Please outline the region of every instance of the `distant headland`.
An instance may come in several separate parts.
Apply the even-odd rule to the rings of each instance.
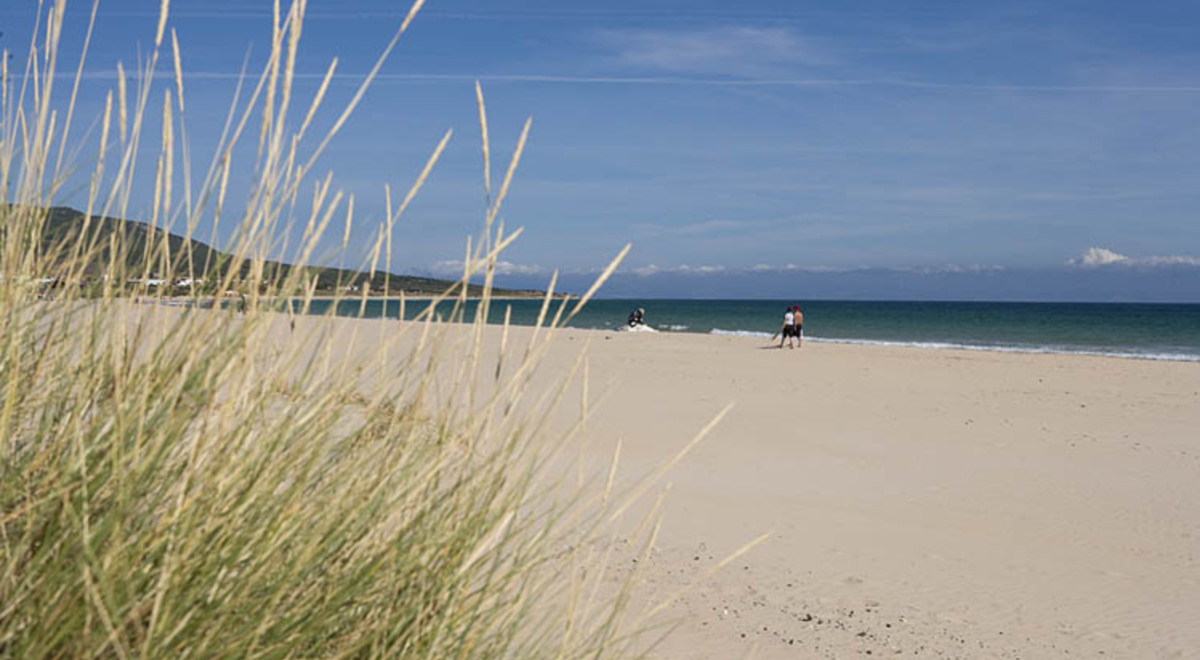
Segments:
[[[166,240],[170,254],[176,255],[180,262],[174,269],[145,267],[146,241],[162,242],[164,230],[143,222],[119,218],[94,216],[85,224],[86,214],[73,208],[59,206],[46,209],[46,220],[41,235],[42,252],[51,253],[53,246],[69,244],[86,227],[90,244],[97,246],[83,272],[83,285],[100,278],[111,259],[110,244],[123,245],[125,272],[146,274],[144,278],[130,283],[161,291],[167,296],[186,295],[219,295],[223,293],[215,289],[233,267],[248,275],[251,263],[196,239],[168,233]],[[403,275],[377,270],[373,273],[350,269],[308,265],[306,281],[314,282],[313,295],[325,297],[355,295],[372,297],[437,297],[458,284],[455,280]],[[265,274],[263,284],[285,281],[297,266],[277,260],[266,260],[261,264]],[[492,296],[504,298],[540,298],[546,296],[543,290],[492,288]],[[481,285],[469,284],[467,297],[478,297],[484,292]],[[124,237],[119,241],[110,241],[114,235]],[[70,283],[53,281],[49,284],[66,285]],[[165,273],[169,270],[175,275],[168,277]]]

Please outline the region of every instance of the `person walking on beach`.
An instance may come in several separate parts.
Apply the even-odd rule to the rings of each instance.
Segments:
[[[794,329],[794,312],[792,308],[785,308],[785,315],[783,321],[783,325],[781,329],[781,341],[779,347],[781,350],[785,342],[789,344],[789,349],[794,348],[792,341]]]

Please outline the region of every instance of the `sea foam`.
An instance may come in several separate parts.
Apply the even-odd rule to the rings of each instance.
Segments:
[[[1162,361],[1200,362],[1200,355],[1185,353],[1143,353],[1127,351],[1105,351],[1056,346],[1004,346],[963,343],[856,339],[822,338],[805,336],[803,340],[818,343],[932,349],[978,351],[1029,354],[1057,354]],[[773,338],[771,333],[759,331],[733,330],[714,328],[709,335],[757,338]]]
[[[805,337],[805,340],[818,343],[902,347],[912,348],[978,351],[1029,354],[1057,354],[1162,361],[1200,362],[1200,355],[1184,353],[1143,353],[1124,351],[1105,351],[1054,346],[1004,346],[962,343],[876,340]]]
[[[767,332],[738,330],[728,330],[717,328],[715,328],[709,332],[713,335],[767,338],[771,338],[772,334]]]

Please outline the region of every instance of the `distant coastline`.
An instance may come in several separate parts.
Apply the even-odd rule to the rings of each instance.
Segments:
[[[55,246],[72,244],[87,230],[88,240],[105,247],[112,236],[123,236],[128,243],[126,253],[120,258],[101,247],[68,283],[66,272],[47,272],[49,287],[72,286],[91,287],[103,277],[108,263],[114,259],[123,260],[126,273],[143,273],[141,279],[125,282],[131,295],[143,292],[159,294],[165,299],[192,298],[196,296],[222,298],[222,292],[214,290],[216,283],[231,279],[230,287],[235,297],[250,277],[251,262],[197,240],[170,233],[142,222],[120,218],[93,216],[89,219],[84,213],[70,207],[57,206],[36,209],[45,213],[45,226],[41,235],[42,253],[53,254]],[[257,285],[276,285],[287,280],[299,268],[304,282],[312,284],[318,293],[331,299],[342,296],[361,297],[363,288],[368,289],[368,298],[398,298],[402,291],[413,291],[412,296],[404,292],[406,300],[418,296],[435,297],[447,290],[460,285],[461,281],[377,271],[370,273],[342,268],[309,264],[301,266],[269,259],[262,263],[262,279]],[[145,264],[146,245],[151,241],[165,243],[171,255],[188,255],[187,265],[179,262],[169,275]],[[537,289],[492,287],[492,296],[516,299],[544,297],[545,291]],[[483,290],[482,284],[467,283],[468,297],[481,297]]]

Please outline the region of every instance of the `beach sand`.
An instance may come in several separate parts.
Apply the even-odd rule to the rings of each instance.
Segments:
[[[607,470],[617,438],[623,443],[617,482],[628,484],[662,464],[729,402],[736,405],[720,425],[669,472],[663,523],[650,559],[638,566],[648,602],[692,585],[661,615],[678,626],[655,652],[665,658],[916,656],[978,658],[1112,657],[1125,658],[1200,657],[1200,364],[1073,356],[807,343],[799,350],[769,348],[765,340],[737,337],[566,331],[543,367],[545,376],[565,370],[583,343],[589,343],[589,390],[604,400],[590,412],[584,462],[599,473]],[[709,578],[707,570],[751,539],[770,530],[771,538]],[[579,413],[569,393],[563,419]]]
[[[778,349],[761,338],[566,330],[557,337],[531,386],[536,391],[559,383],[586,346],[588,418],[573,455],[559,464],[565,482],[576,464],[593,482],[604,482],[619,439],[618,490],[628,489],[669,460],[728,403],[735,406],[719,426],[666,474],[662,525],[648,559],[638,560],[631,547],[614,549],[613,584],[636,568],[640,587],[632,609],[669,601],[653,622],[675,626],[653,655],[664,658],[839,658],[863,656],[989,658],[1200,658],[1200,364],[1095,357],[807,343],[799,350]],[[376,355],[372,347],[398,331],[399,321],[296,318],[296,337],[320,327],[344,336],[333,343],[349,352],[338,360]],[[558,406],[549,431],[559,433],[580,417],[584,392],[576,381]],[[711,575],[723,559],[766,531],[771,537]],[[502,330],[488,327],[484,363],[490,371]],[[531,329],[512,328],[508,346],[522,348]],[[276,327],[281,340],[291,334],[282,315]]]

